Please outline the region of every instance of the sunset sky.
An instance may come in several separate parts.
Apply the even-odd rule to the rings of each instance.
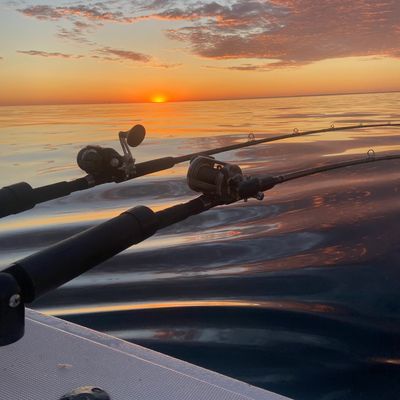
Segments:
[[[330,93],[343,93],[400,90],[400,0],[248,0],[189,1],[175,0],[113,0],[105,1],[31,0],[1,1],[0,10],[0,105],[31,104],[174,101],[279,96]]]

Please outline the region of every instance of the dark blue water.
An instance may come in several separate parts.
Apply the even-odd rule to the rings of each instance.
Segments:
[[[296,399],[396,399],[400,392],[400,267],[399,221],[400,162],[392,161],[329,172],[279,186],[267,193],[264,202],[251,201],[215,209],[166,229],[147,241],[124,252],[34,303],[32,307],[171,355]],[[245,128],[255,132],[282,133],[299,127],[303,129],[370,121],[385,121],[396,117],[399,94],[243,101],[154,105],[145,109],[141,105],[62,107],[47,109],[43,107],[15,108],[2,116],[1,184],[25,179],[37,186],[81,175],[74,164],[74,155],[84,143],[103,143],[117,147],[116,133],[134,115],[153,131],[135,156],[140,160],[166,155],[178,155],[193,151],[246,140]],[[44,204],[26,213],[0,221],[0,259],[4,265],[111,217],[134,205],[145,204],[157,210],[188,199],[196,195],[187,188],[184,175],[187,164],[164,173],[117,185],[111,184]],[[224,154],[221,159],[239,163],[247,173],[279,173],[320,163],[365,156],[368,149],[373,148],[377,154],[395,153],[400,147],[400,132],[393,127],[318,135]],[[28,113],[33,115],[34,125],[23,124]]]

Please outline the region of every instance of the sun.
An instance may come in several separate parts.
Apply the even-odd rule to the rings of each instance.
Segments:
[[[162,103],[167,102],[167,100],[166,96],[161,94],[158,94],[151,97],[151,102],[156,103]]]

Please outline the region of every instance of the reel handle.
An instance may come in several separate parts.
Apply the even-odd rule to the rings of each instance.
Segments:
[[[136,147],[140,145],[144,139],[146,134],[146,131],[143,125],[139,124],[138,124],[134,126],[129,130],[124,132],[122,130],[120,133],[121,137],[122,136],[126,139],[129,146],[132,147]]]

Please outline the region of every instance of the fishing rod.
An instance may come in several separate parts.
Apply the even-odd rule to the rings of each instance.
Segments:
[[[328,132],[392,126],[399,127],[400,123],[383,123],[351,125],[339,127],[332,125],[328,128],[315,130],[303,131],[296,129],[291,133],[257,139],[251,133],[247,142],[225,146],[175,157],[169,156],[139,163],[136,162],[131,153],[130,148],[139,146],[145,138],[146,130],[142,125],[136,125],[128,131],[119,133],[119,139],[123,152],[123,156],[112,148],[106,148],[99,146],[89,145],[80,150],[77,156],[77,165],[89,175],[70,181],[65,181],[36,188],[32,188],[27,182],[20,182],[0,189],[0,218],[25,211],[31,209],[37,204],[66,196],[74,192],[88,189],[106,183],[114,182],[118,183],[171,168],[180,163],[191,160],[199,155],[208,156],[220,153],[244,148],[256,145],[303,136]]]
[[[208,156],[199,156],[192,160],[187,173],[187,182],[192,191],[201,192],[200,196],[187,202],[156,212],[145,206],[134,207],[107,221],[84,231],[14,263],[0,271],[0,347],[12,343],[20,339],[24,333],[24,304],[29,303],[46,293],[60,286],[133,245],[139,243],[152,236],[159,230],[220,205],[227,205],[242,200],[253,198],[260,200],[264,199],[264,192],[279,184],[323,172],[363,164],[400,159],[400,154],[377,156],[369,151],[367,158],[361,158],[319,166],[278,175],[245,176],[238,165],[222,162]]]

